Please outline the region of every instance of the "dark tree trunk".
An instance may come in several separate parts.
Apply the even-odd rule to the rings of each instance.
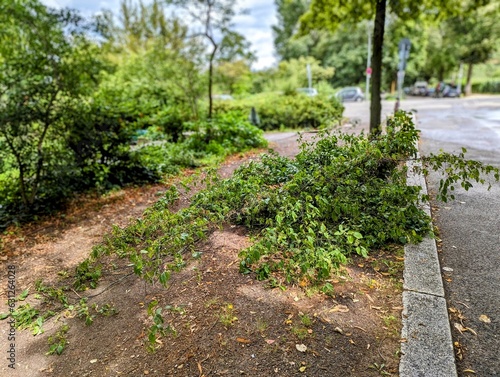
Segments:
[[[213,44],[213,50],[210,56],[209,63],[209,81],[208,85],[209,103],[208,120],[212,118],[213,106],[213,97],[212,93],[213,85],[213,63],[218,46],[213,40],[211,40]]]
[[[467,72],[467,78],[465,88],[465,96],[470,96],[472,93],[472,81],[471,83],[473,68],[473,63],[469,63],[468,69]]]
[[[381,93],[382,71],[382,57],[386,8],[386,0],[377,0],[375,20],[374,24],[373,41],[372,68],[373,66],[371,93],[370,116],[370,135],[376,135],[381,132]]]

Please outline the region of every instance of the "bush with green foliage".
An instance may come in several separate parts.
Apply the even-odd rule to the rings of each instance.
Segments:
[[[174,213],[168,209],[178,198],[178,191],[173,188],[137,222],[124,229],[115,229],[114,234],[94,250],[91,259],[96,263],[100,255],[112,253],[131,259],[137,274],[152,282],[157,281],[166,284],[169,274],[185,265],[190,253],[197,256],[195,244],[224,223],[245,225],[255,237],[254,244],[241,252],[241,271],[245,273],[254,272],[259,279],[277,279],[293,282],[308,280],[313,284],[324,284],[339,265],[346,262],[351,254],[367,256],[370,251],[394,243],[418,242],[423,236],[431,231],[429,218],[419,206],[419,187],[406,186],[406,168],[403,162],[416,154],[415,140],[419,137],[409,117],[400,114],[388,123],[387,134],[374,139],[337,133],[325,134],[316,142],[302,143],[302,150],[294,160],[272,154],[263,155],[259,161],[240,167],[229,180],[221,180],[215,175],[208,174],[206,180],[207,188],[194,196],[189,207]]]
[[[410,118],[400,111],[388,123],[386,134],[370,138],[339,133],[324,133],[315,141],[302,143],[300,152],[294,160],[271,153],[237,169],[231,178],[222,181],[213,169],[207,172],[202,182],[207,187],[193,196],[190,205],[175,212],[170,209],[177,204],[180,194],[176,186],[171,186],[160,200],[147,210],[141,218],[125,228],[114,227],[112,234],[106,236],[103,243],[94,247],[90,256],[77,267],[71,285],[79,291],[97,287],[101,274],[103,256],[112,255],[129,260],[133,272],[150,283],[168,284],[171,274],[181,270],[192,260],[202,257],[196,246],[212,232],[226,224],[241,224],[253,234],[254,244],[240,252],[240,272],[254,274],[258,280],[268,280],[270,287],[282,286],[286,283],[319,286],[326,294],[334,289],[328,281],[339,265],[348,261],[349,257],[356,254],[366,258],[373,249],[391,249],[391,245],[419,241],[432,231],[429,217],[421,207],[420,187],[406,185],[407,168],[405,162],[416,157],[418,134]],[[463,153],[457,156],[443,153],[424,158],[422,171],[427,174],[429,169],[443,171],[447,176],[442,182],[440,198],[452,198],[452,186],[458,181],[467,190],[473,181],[484,183],[483,173],[493,173],[496,180],[500,178],[498,168],[465,159]],[[149,345],[153,344],[159,333],[176,330],[165,325],[154,300],[147,309],[154,323],[149,332]],[[27,323],[37,323],[36,331],[40,333],[45,314],[27,307],[11,315],[26,318]],[[89,325],[93,319],[84,296],[72,309]],[[42,292],[69,308],[62,289],[44,287]],[[0,319],[10,315],[0,314]]]
[[[15,215],[38,212],[49,206],[52,200],[66,196],[70,189],[66,183],[73,167],[71,152],[66,148],[65,139],[67,135],[66,122],[80,102],[94,90],[97,77],[102,66],[97,47],[86,38],[82,32],[85,28],[80,17],[71,11],[49,9],[36,0],[23,0],[14,2],[1,2],[0,7],[0,22],[2,29],[0,36],[0,86],[2,95],[0,103],[0,160],[6,161],[0,174],[0,180],[13,180],[16,184],[6,183],[9,191],[0,197],[1,211],[10,212]]]
[[[263,147],[268,143],[264,140],[262,130],[252,125],[249,121],[247,116],[241,111],[233,110],[218,114],[211,119],[204,121],[192,122],[185,124],[186,130],[190,133],[184,142],[188,149],[196,151],[225,156],[229,154],[254,148]]]
[[[235,111],[217,115],[211,120],[192,122],[186,122],[183,127],[185,134],[178,143],[165,142],[160,144],[142,146],[134,153],[143,166],[161,175],[179,173],[182,168],[191,168],[203,165],[207,162],[220,160],[233,153],[245,151],[252,148],[266,147],[267,143],[263,136],[262,130],[250,124],[242,113]],[[157,134],[152,131],[147,132],[153,138],[157,138]]]
[[[216,113],[222,113],[231,110],[238,110],[249,115],[252,107],[256,109],[260,122],[259,127],[265,130],[275,130],[287,128],[294,129],[314,128],[312,129],[327,128],[338,125],[342,117],[343,107],[335,98],[330,98],[321,95],[312,97],[300,94],[284,95],[273,93],[269,93],[235,101],[216,102],[214,106]]]
[[[500,81],[488,81],[486,82],[476,83],[472,85],[472,92],[475,93],[500,93]]]

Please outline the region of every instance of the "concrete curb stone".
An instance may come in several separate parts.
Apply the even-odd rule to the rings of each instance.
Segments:
[[[456,377],[457,373],[450,327],[436,244],[434,239],[427,237],[419,245],[407,245],[405,249],[403,294],[402,331],[401,356],[399,370],[400,377]],[[419,185],[422,189],[422,195],[427,195],[427,187],[423,175],[414,171],[414,167],[420,166],[419,155],[416,160],[407,162],[408,170],[408,185]],[[426,202],[422,202],[423,209],[430,215],[430,205]]]

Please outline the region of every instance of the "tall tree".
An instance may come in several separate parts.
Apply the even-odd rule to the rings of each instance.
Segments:
[[[195,28],[198,28],[194,32],[192,37],[201,36],[207,40],[210,47],[208,61],[208,99],[209,103],[208,118],[212,118],[213,106],[213,98],[212,98],[214,75],[214,64],[217,53],[225,37],[235,33],[231,30],[234,26],[233,19],[237,14],[236,5],[237,0],[166,0],[167,3],[180,7],[188,14]],[[232,38],[233,42],[237,39]]]
[[[177,17],[171,17],[167,16],[161,0],[154,0],[150,3],[145,3],[141,0],[136,3],[131,0],[121,0],[118,13],[116,14],[109,10],[104,10],[99,14],[95,16],[98,31],[105,40],[107,48],[113,52],[118,52],[137,53],[146,51],[153,43],[157,49],[160,42],[164,44],[163,48],[180,51],[184,48],[187,28],[183,22]]]
[[[477,64],[484,63],[493,55],[497,48],[500,35],[500,25],[497,18],[500,14],[500,5],[495,2],[476,9],[468,16],[461,15],[451,18],[446,22],[448,31],[448,40],[454,45],[457,57],[457,60],[467,65],[467,69],[465,91],[465,95],[471,95],[473,66]]]
[[[105,47],[119,63],[115,74],[106,76],[98,94],[108,100],[115,101],[114,105],[121,104],[129,108],[141,108],[140,113],[155,112],[162,108],[169,107],[172,113],[181,113],[189,118],[198,118],[198,104],[204,79],[199,72],[203,69],[205,46],[202,38],[191,38],[187,25],[174,15],[168,16],[162,1],[158,0],[146,4],[141,0],[137,3],[127,0],[122,0],[118,15],[106,11],[97,17],[98,29],[106,42]]]
[[[0,150],[0,156],[11,160],[16,173],[13,178],[18,182],[18,191],[26,209],[30,209],[40,194],[41,183],[65,164],[66,151],[62,148],[65,129],[65,118],[78,103],[93,90],[100,67],[95,51],[95,46],[87,42],[81,32],[81,20],[79,16],[69,11],[56,11],[47,8],[37,0],[22,0],[0,3],[0,137],[7,148]]]
[[[436,18],[459,14],[476,8],[489,2],[488,0],[473,0],[465,2],[464,0],[423,0],[419,1],[409,0],[373,0],[369,1],[359,0],[354,0],[346,2],[342,0],[312,0],[309,10],[301,19],[300,29],[303,35],[312,30],[324,28],[335,31],[343,23],[356,23],[363,19],[374,19],[373,33],[372,76],[370,115],[370,133],[377,134],[381,132],[381,85],[382,61],[387,6],[398,17],[404,20],[413,18],[422,13],[433,14]]]
[[[281,59],[285,60],[289,58],[298,58],[298,55],[290,56],[290,48],[289,43],[292,37],[296,34],[299,24],[300,17],[307,11],[309,1],[305,0],[275,0],[275,4],[277,9],[277,16],[278,24],[272,27],[274,38],[274,45],[277,53]]]

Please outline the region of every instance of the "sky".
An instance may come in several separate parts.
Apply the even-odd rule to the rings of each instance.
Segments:
[[[273,36],[271,26],[277,24],[276,14],[274,1],[270,0],[239,0],[238,5],[240,8],[249,10],[249,14],[235,16],[234,22],[236,31],[244,35],[252,45],[252,50],[256,52],[257,60],[252,67],[254,70],[258,70],[271,67],[276,65],[276,59],[274,55]],[[115,12],[119,9],[120,0],[41,0],[45,5],[56,8],[67,7],[79,10],[83,16],[88,17],[103,9],[108,9]]]

